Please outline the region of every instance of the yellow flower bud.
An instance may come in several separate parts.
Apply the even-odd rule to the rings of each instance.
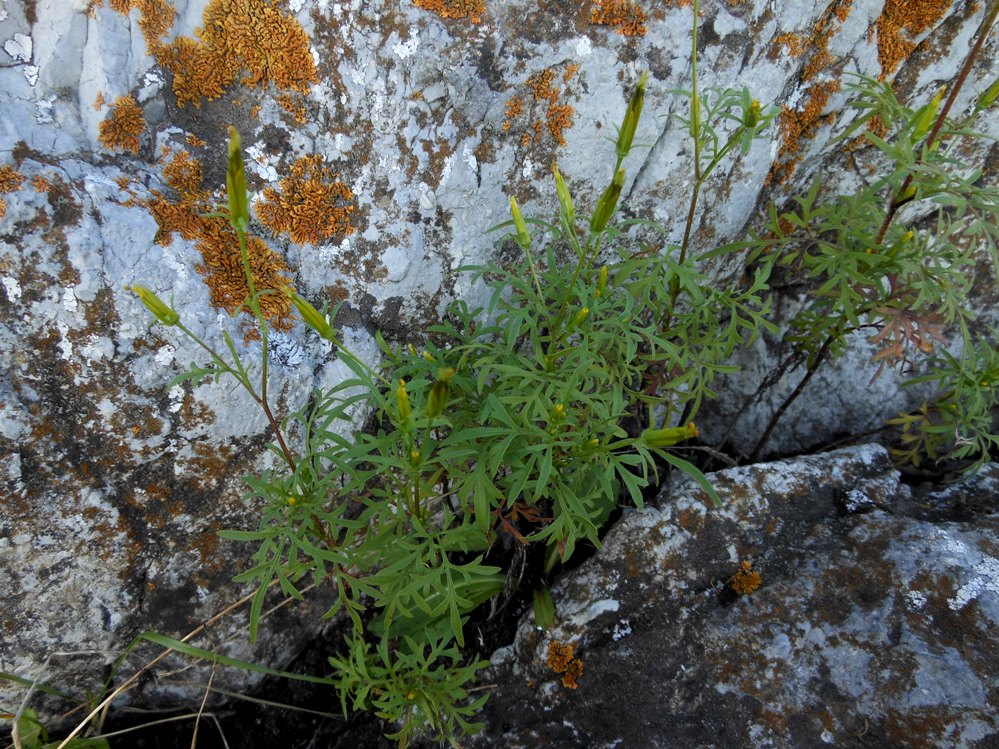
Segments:
[[[596,298],[602,297],[603,293],[606,288],[608,276],[608,269],[605,264],[601,269],[599,274],[597,286],[595,294]]]
[[[178,313],[157,297],[152,291],[145,287],[138,285],[133,285],[126,288],[136,294],[147,309],[162,323],[168,326],[173,326],[178,324],[180,320]]]
[[[244,163],[241,148],[241,141],[238,131],[233,127],[229,127],[230,138],[228,146],[228,163],[226,180],[229,210],[229,219],[232,226],[239,231],[245,232],[249,225],[249,215]]]
[[[761,114],[761,106],[759,100],[753,99],[749,108],[744,111],[744,115],[742,123],[746,128],[753,128],[759,123]]]
[[[406,384],[404,379],[400,379],[396,393],[397,407],[400,420],[404,423],[408,423],[411,416],[411,408],[406,389]]]

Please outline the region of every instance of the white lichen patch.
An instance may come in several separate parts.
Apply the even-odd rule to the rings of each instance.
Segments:
[[[633,630],[629,619],[625,618],[614,624],[611,635],[613,641],[617,642],[631,634]]]
[[[0,280],[4,287],[9,301],[15,303],[19,302],[21,298],[22,290],[18,280],[9,276],[3,276]]]
[[[32,57],[33,45],[32,38],[27,35],[16,32],[12,38],[4,42],[3,49],[15,62],[26,63],[30,62]]]
[[[996,557],[986,556],[983,560],[974,566],[973,571],[974,577],[962,586],[948,602],[949,607],[953,610],[959,610],[986,591],[995,594],[999,594],[999,561]]]

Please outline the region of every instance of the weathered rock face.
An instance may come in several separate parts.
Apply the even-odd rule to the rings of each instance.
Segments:
[[[551,590],[558,612],[554,629],[544,633],[526,616],[513,646],[497,653],[485,681],[499,684],[486,708],[487,728],[473,746],[644,747],[987,747],[999,739],[999,690],[996,683],[999,649],[993,635],[999,619],[999,556],[997,548],[999,466],[993,464],[974,480],[938,494],[912,498],[880,446],[863,446],[812,457],[723,471],[714,476],[724,507],[708,510],[704,494],[687,484],[675,481],[661,495],[662,506],[630,514],[610,531],[600,552]]]
[[[671,6],[618,17],[605,8],[596,26],[587,4],[420,3],[234,0],[6,0],[0,6],[0,450],[3,505],[0,515],[0,668],[80,690],[91,688],[113,653],[144,628],[180,635],[239,597],[229,580],[246,565],[246,550],[217,541],[218,528],[253,526],[257,508],[242,504],[240,476],[271,465],[266,421],[251,401],[228,381],[167,389],[168,379],[204,355],[195,345],[150,322],[124,285],[142,283],[175,302],[189,328],[221,349],[221,326],[241,332],[226,314],[243,295],[232,239],[218,219],[206,217],[222,198],[226,128],[235,124],[243,134],[256,201],[254,268],[274,285],[289,282],[314,301],[346,302],[340,319],[354,349],[375,360],[372,328],[415,341],[449,298],[476,294],[454,268],[483,258],[493,247],[483,230],[505,219],[506,193],[515,191],[527,212],[546,213],[554,206],[548,167],[556,159],[581,205],[590,204],[609,178],[611,146],[603,139],[621,119],[629,88],[643,69],[652,71],[645,113],[636,141],[652,144],[630,168],[631,211],[679,227],[690,179],[687,146],[670,114],[680,104],[667,90],[688,85],[690,10]],[[803,184],[832,156],[827,146],[846,98],[837,85],[845,70],[899,77],[914,102],[953,78],[984,11],[966,4],[923,1],[909,5],[868,0],[808,3],[704,2],[702,85],[749,85],[760,99],[786,107],[788,125],[717,176],[696,229],[700,248],[737,235],[773,186]],[[314,388],[338,382],[346,370],[276,304],[271,390],[282,414],[303,405]],[[884,376],[858,409],[801,407],[812,419],[774,445],[791,451],[839,430],[863,429],[904,405],[895,381]],[[214,638],[231,654],[276,664],[292,653],[324,607],[318,600],[266,633],[260,649],[247,648],[241,619],[217,625]],[[992,43],[957,105],[964,106],[996,76]],[[862,354],[834,377],[867,383]],[[94,654],[40,666],[56,650]],[[13,705],[21,692],[2,684],[0,704]],[[259,344],[245,344],[247,361],[259,361]],[[838,379],[825,390],[854,392]],[[751,433],[765,415],[743,419]]]

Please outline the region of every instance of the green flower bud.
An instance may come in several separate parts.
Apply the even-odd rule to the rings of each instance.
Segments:
[[[336,342],[335,332],[326,317],[310,303],[300,295],[289,288],[285,286],[282,290],[284,294],[290,298],[297,310],[304,323],[318,333],[325,339]]]
[[[934,122],[944,94],[946,90],[946,86],[941,86],[928,105],[924,106],[917,115],[916,123],[913,131],[912,138],[913,143],[918,142],[928,133]]]
[[[238,131],[233,127],[229,127],[230,138],[228,146],[228,164],[226,180],[229,209],[229,219],[232,226],[239,231],[245,232],[249,225],[248,201],[244,165],[241,148],[241,141]]]
[[[570,323],[569,328],[571,329],[576,327],[582,323],[586,318],[590,311],[589,307],[583,307],[575,314]]]
[[[527,227],[514,196],[510,196],[510,207],[516,232],[517,241],[521,248],[525,250],[529,249],[531,241]]]
[[[598,202],[590,224],[591,233],[600,233],[605,229],[616,208],[622,190],[625,177],[625,169],[619,169]]]
[[[977,102],[977,109],[981,110],[990,107],[999,97],[999,79],[996,79],[980,96]]]
[[[629,102],[622,125],[619,131],[616,146],[616,152],[619,160],[625,158],[630,151],[643,106],[648,71],[642,74]]]
[[[647,429],[643,432],[641,437],[642,441],[646,446],[654,448],[660,448],[672,446],[691,438],[697,437],[700,434],[692,421],[687,426],[656,429]]]
[[[450,381],[456,372],[452,367],[439,370],[438,379],[434,384],[429,395],[427,405],[427,416],[432,419],[439,415],[443,412],[445,406],[450,392]]]
[[[556,189],[561,211],[562,218],[566,227],[570,227],[574,226],[576,214],[573,202],[567,186],[557,167],[553,165],[553,171],[556,184]]]
[[[156,296],[157,295],[147,288],[139,285],[126,286],[126,288],[136,294],[147,309],[162,323],[168,326],[174,326],[179,324],[180,319],[178,313]]]

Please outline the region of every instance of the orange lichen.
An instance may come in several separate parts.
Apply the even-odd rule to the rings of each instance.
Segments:
[[[218,215],[219,207],[213,195],[202,187],[203,169],[199,161],[181,150],[163,165],[163,173],[168,185],[177,195],[176,199],[158,191],[153,191],[153,198],[143,203],[158,222],[157,244],[168,245],[175,233],[189,241],[193,241],[203,260],[194,267],[204,276],[211,304],[233,314],[249,295],[237,236],[226,218]],[[276,289],[291,285],[284,260],[256,236],[247,240],[247,253],[257,290]],[[267,294],[260,297],[262,312],[277,330],[289,330],[293,321],[290,301],[284,294]],[[255,337],[255,328],[248,328],[247,338]]]
[[[0,194],[13,192],[21,189],[25,179],[25,177],[14,169],[14,167],[8,164],[0,165]]]
[[[52,183],[43,176],[39,174],[34,176],[31,180],[31,185],[36,192],[43,193],[47,193],[52,187]]]
[[[829,81],[814,85],[808,90],[806,102],[800,110],[784,106],[778,120],[782,141],[778,154],[778,158],[767,179],[767,183],[784,184],[789,180],[801,160],[800,154],[802,141],[813,137],[822,123],[827,119],[824,114],[826,107],[831,96],[840,89],[840,83],[836,81]]]
[[[932,27],[943,17],[952,4],[952,0],[886,0],[882,12],[877,21],[877,37],[878,57],[882,69],[881,78],[886,77],[895,71],[899,64],[911,54],[917,44],[907,37],[918,36]]]
[[[279,189],[269,188],[264,191],[263,200],[257,208],[257,213],[261,221],[275,232],[287,232],[293,241],[300,244],[319,244],[335,236],[348,236],[355,231],[349,219],[354,210],[354,195],[323,162],[319,154],[300,158],[292,167],[291,174],[280,182]]]
[[[206,144],[204,140],[197,136],[189,133],[185,137],[185,142],[190,146],[194,148],[200,148],[205,146]]]
[[[505,109],[505,117],[503,125],[503,131],[509,131],[512,120],[519,116],[523,110],[523,103],[519,96],[514,95],[506,102]]]
[[[574,658],[574,645],[566,643],[564,644],[553,639],[548,645],[547,651],[546,664],[548,667],[557,673],[564,673],[568,665]]]
[[[728,585],[734,592],[740,595],[748,595],[754,592],[760,587],[762,580],[760,573],[753,569],[753,564],[749,561],[743,561],[738,571],[729,580]]]
[[[157,62],[173,74],[173,88],[180,108],[191,102],[198,108],[202,99],[211,100],[219,97],[225,89],[235,81],[243,70],[248,71],[242,83],[252,86],[273,82],[278,88],[306,93],[310,84],[318,81],[315,65],[309,49],[309,39],[297,20],[268,0],[211,0],[203,15],[203,26],[197,33],[198,38],[179,37],[168,45],[162,45],[153,52]]]
[[[648,16],[644,10],[631,0],[598,0],[592,7],[590,23],[596,25],[605,25],[613,27],[617,33],[626,36],[645,36],[647,32],[645,24]]]
[[[127,16],[134,9],[140,13],[138,22],[146,42],[147,52],[152,56],[161,46],[161,39],[171,31],[175,15],[175,10],[171,0],[109,0],[109,5],[114,11]],[[91,4],[90,9],[94,9],[102,4],[102,0],[97,0]]]
[[[800,35],[789,32],[777,35],[773,40],[774,45],[778,46],[782,46],[786,48],[789,55],[794,58],[799,57],[805,50],[806,46]]]
[[[578,689],[578,679],[583,675],[584,665],[582,661],[578,659],[573,659],[567,666],[562,681],[563,686],[570,689]]]
[[[830,6],[824,16],[814,24],[809,40],[805,47],[813,51],[812,55],[805,67],[802,74],[802,81],[808,81],[814,79],[819,73],[828,69],[834,60],[828,49],[830,38],[837,29],[834,21],[841,25],[848,17],[852,4],[852,0],[839,0]]]
[[[568,84],[570,81],[576,74],[580,68],[580,65],[577,63],[571,63],[566,66],[566,69],[563,75],[563,82]]]
[[[196,201],[204,198],[206,193],[202,190],[203,174],[203,168],[200,162],[185,151],[180,151],[163,167],[163,175],[169,185],[181,195],[182,199],[190,201]]]
[[[565,129],[571,127],[573,123],[574,108],[570,105],[561,105],[551,104],[548,109],[546,115],[546,119],[549,132],[555,139],[559,145],[565,146],[566,142],[563,133]]]
[[[138,154],[139,148],[139,137],[145,132],[146,124],[142,110],[131,95],[125,95],[116,99],[110,114],[99,126],[99,141],[106,148],[110,150],[123,149]]]
[[[99,111],[105,106],[106,102],[103,95],[103,91],[98,91],[94,102],[93,107],[95,111]]]
[[[574,646],[570,644],[564,644],[554,640],[549,643],[547,651],[546,664],[553,671],[558,674],[563,674],[562,683],[566,688],[573,689],[578,688],[578,679],[582,676],[584,668],[582,660],[575,657]]]
[[[414,4],[421,9],[433,12],[445,19],[467,19],[474,24],[480,23],[485,10],[484,0],[414,0]]]
[[[278,104],[296,120],[300,124],[306,124],[308,120],[306,110],[304,106],[301,102],[297,101],[289,94],[285,94],[278,97]]]

